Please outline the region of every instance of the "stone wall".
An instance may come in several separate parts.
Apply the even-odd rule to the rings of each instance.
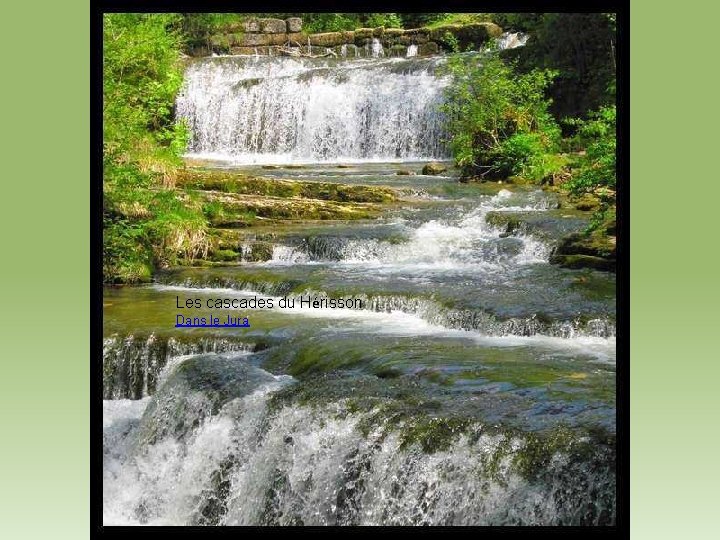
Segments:
[[[351,58],[357,57],[382,56],[403,57],[408,55],[408,47],[414,46],[413,52],[418,56],[427,56],[451,50],[455,42],[465,51],[468,47],[477,48],[489,40],[500,36],[503,30],[494,23],[486,22],[461,25],[446,25],[435,28],[398,29],[394,28],[360,28],[353,31],[348,31],[308,34],[302,31],[302,20],[298,18],[283,19],[250,19],[238,24],[227,27],[210,38],[208,47],[199,48],[193,52],[193,56],[203,56],[211,53],[222,54],[259,54],[263,55],[298,54],[324,55]]]

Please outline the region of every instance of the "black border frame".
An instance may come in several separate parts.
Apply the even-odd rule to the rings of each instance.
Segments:
[[[630,316],[629,290],[630,280],[630,119],[629,110],[630,88],[630,71],[629,0],[587,0],[581,3],[566,1],[493,0],[476,4],[455,0],[444,0],[441,6],[429,0],[415,0],[410,4],[366,0],[362,2],[343,2],[344,10],[351,12],[355,6],[360,11],[433,12],[440,8],[458,12],[481,9],[485,12],[561,12],[570,13],[617,12],[617,63],[616,67],[618,120],[617,125],[617,174],[625,180],[619,183],[617,193],[617,256],[616,309],[617,334],[616,395],[617,471],[616,525],[611,527],[549,526],[534,527],[490,526],[413,528],[420,532],[476,532],[493,536],[542,535],[589,537],[607,536],[629,538],[630,534]],[[90,310],[91,317],[90,394],[90,537],[120,538],[124,535],[146,537],[159,532],[184,537],[259,533],[272,534],[279,529],[289,532],[338,532],[336,527],[219,527],[171,526],[156,527],[102,526],[102,367],[98,360],[102,355],[103,312],[102,241],[103,168],[102,161],[102,22],[104,12],[241,12],[247,4],[216,0],[158,0],[154,2],[139,0],[91,0],[91,137]],[[289,11],[302,7],[309,12],[331,12],[339,6],[327,0],[315,0],[311,8],[286,0],[271,0],[262,4],[262,10]],[[405,527],[374,527],[379,532],[392,532]],[[364,527],[350,527],[350,531],[363,533]]]

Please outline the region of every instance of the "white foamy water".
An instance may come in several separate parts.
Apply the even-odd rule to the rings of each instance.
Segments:
[[[502,50],[507,49],[513,49],[519,47],[525,46],[527,42],[529,36],[527,34],[520,32],[504,32],[497,40],[498,48]]]
[[[498,194],[481,203],[471,210],[464,213],[458,211],[448,214],[447,218],[430,220],[419,225],[404,226],[409,240],[400,242],[391,242],[378,239],[348,240],[338,247],[334,254],[339,260],[339,264],[364,266],[371,270],[386,273],[421,273],[425,271],[436,271],[473,270],[489,272],[505,272],[508,267],[546,263],[550,255],[551,245],[526,234],[518,233],[514,239],[522,245],[515,253],[506,253],[497,243],[500,230],[486,223],[486,214],[491,211],[519,212],[526,211],[545,211],[549,205],[548,200],[541,196],[534,201],[520,206],[507,204],[514,196],[509,190],[501,190]],[[284,265],[307,264],[314,259],[300,247],[278,246],[274,249],[272,260],[265,265]]]
[[[601,363],[614,363],[616,352],[615,336],[605,337],[590,335],[567,324],[567,328],[554,328],[558,335],[545,335],[539,332],[528,335],[519,335],[512,333],[515,323],[511,320],[507,322],[490,323],[493,333],[480,330],[450,328],[444,325],[447,315],[441,312],[438,303],[417,297],[407,302],[402,298],[395,309],[390,305],[383,307],[373,304],[373,300],[360,295],[354,297],[363,299],[367,309],[326,308],[301,307],[297,301],[295,307],[288,309],[278,307],[279,296],[265,295],[257,291],[210,287],[193,287],[157,284],[152,286],[155,290],[180,292],[237,298],[257,297],[274,300],[274,307],[270,311],[290,317],[304,317],[328,320],[328,326],[345,331],[357,331],[363,333],[374,333],[404,337],[431,336],[464,339],[470,339],[479,344],[494,347],[535,347],[539,350],[560,351],[572,355],[580,354]],[[593,331],[593,321],[589,322],[589,330]],[[605,324],[600,320],[596,320],[598,326]],[[250,317],[252,326],[252,313]]]
[[[607,472],[571,464],[564,453],[553,454],[545,466],[547,481],[533,482],[521,475],[513,458],[524,451],[527,443],[522,438],[481,432],[479,428],[454,438],[438,451],[425,452],[416,444],[407,444],[397,430],[404,426],[379,422],[365,435],[359,425],[378,410],[348,414],[343,400],[320,407],[303,406],[285,407],[269,415],[268,399],[283,383],[277,382],[263,385],[250,395],[229,401],[214,415],[203,420],[182,441],[169,436],[149,445],[131,445],[147,400],[133,404],[105,404],[103,512],[104,525],[322,525],[521,524],[532,525],[567,522],[592,499],[595,504],[612,497],[612,479]],[[134,423],[132,428],[119,434],[114,426],[129,419]],[[595,490],[578,491],[572,486],[579,481],[592,484]]]
[[[257,58],[223,57],[196,61],[186,70],[184,87],[177,99],[177,115],[188,123],[191,133],[188,156],[229,160],[235,163],[294,163],[336,161],[377,161],[444,158],[448,154],[443,141],[442,120],[438,109],[447,80],[434,76],[434,61],[410,59],[358,60],[335,63],[288,58]],[[379,41],[372,46],[374,56],[384,56]]]

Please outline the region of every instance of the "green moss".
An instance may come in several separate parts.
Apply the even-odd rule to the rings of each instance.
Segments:
[[[402,371],[392,367],[387,366],[383,366],[373,371],[373,373],[379,378],[384,379],[390,379],[399,377],[402,375]]]
[[[608,234],[608,230],[614,231],[614,216],[611,222],[590,232],[571,234],[562,239],[551,256],[550,263],[569,268],[590,268],[613,271],[615,269],[616,249],[615,237]]]
[[[273,253],[273,244],[266,242],[255,242],[250,245],[248,250],[244,250],[244,259],[250,262],[264,262],[272,259]]]
[[[304,378],[316,374],[322,374],[338,370],[346,369],[360,363],[364,360],[364,353],[361,351],[344,351],[342,356],[335,354],[332,348],[319,343],[315,346],[309,347],[304,347],[296,351],[294,355],[285,357],[276,361],[270,358],[270,365],[275,366],[281,369],[286,368],[288,373],[296,377]],[[282,366],[287,363],[289,360],[289,365]]]
[[[235,251],[227,249],[222,249],[214,252],[210,257],[212,261],[228,262],[233,261],[237,261],[241,255]]]
[[[417,373],[417,377],[418,376],[427,380],[433,383],[441,385],[448,386],[453,384],[453,379],[446,374],[442,370],[436,369],[424,369]]]
[[[601,201],[600,198],[593,194],[587,193],[579,197],[571,199],[573,204],[576,209],[583,211],[595,211],[599,209],[601,205]]]
[[[463,433],[465,432],[469,425],[469,420],[457,418],[430,418],[416,421],[407,426],[402,434],[400,447],[403,449],[416,444],[420,445],[424,452],[429,453],[433,453],[448,449],[453,442]]]
[[[447,170],[446,166],[440,163],[435,162],[431,162],[423,166],[422,171],[422,175],[437,175],[441,174]]]
[[[253,176],[237,173],[218,171],[205,171],[186,169],[178,175],[177,184],[186,188],[246,195],[254,195],[287,198],[299,197],[309,199],[343,202],[376,203],[394,202],[397,198],[395,192],[390,188],[375,186],[354,186],[338,184],[317,182],[305,182]]]
[[[548,435],[542,435],[531,433],[526,436],[524,445],[513,455],[513,463],[524,477],[529,479],[533,478],[547,470],[551,460],[558,451],[567,451],[576,437],[567,427],[559,427]]]
[[[578,254],[576,255],[552,255],[549,262],[565,268],[574,269],[578,269],[589,268],[604,271],[615,271],[616,267],[615,261],[600,257]]]
[[[524,222],[520,220],[517,216],[506,212],[487,212],[485,219],[488,224],[498,228],[504,229],[504,233],[508,235],[514,234],[524,226]]]

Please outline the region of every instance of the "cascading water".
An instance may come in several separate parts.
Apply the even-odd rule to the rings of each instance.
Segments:
[[[525,46],[527,42],[529,36],[527,34],[520,32],[505,32],[501,37],[497,39],[498,48],[502,50],[507,49],[513,49],[519,47]]]
[[[437,422],[419,425],[415,419],[376,423],[385,414],[379,408],[357,413],[345,399],[322,406],[283,406],[271,397],[292,382],[251,368],[237,368],[249,382],[230,399],[219,398],[208,389],[222,390],[232,383],[219,379],[211,366],[228,361],[217,357],[189,360],[182,372],[176,372],[153,402],[107,402],[105,409],[105,447],[104,509],[106,525],[148,524],[153,525],[517,525],[562,524],[607,525],[614,521],[614,477],[611,446],[578,437],[573,451],[554,450],[555,438],[541,443],[531,437],[488,430],[476,423],[457,425],[452,433],[436,439],[422,433],[442,426]],[[196,377],[204,380],[194,394],[186,395],[186,383]],[[212,406],[219,410],[214,415],[197,411]],[[174,411],[172,416],[163,415],[160,406]],[[585,453],[592,458],[578,459]]]
[[[446,80],[433,74],[439,59],[400,59],[339,61],[273,58],[221,57],[196,61],[187,69],[185,85],[177,101],[177,114],[189,125],[191,138],[188,148],[190,155],[223,158],[238,163],[298,163],[302,162],[428,159],[447,157],[447,151],[443,142],[442,119],[438,110]],[[373,57],[384,56],[379,42],[371,45]]]
[[[103,398],[108,399],[138,399],[151,395],[157,387],[163,370],[174,359],[183,356],[210,352],[249,351],[253,348],[251,344],[237,340],[221,338],[202,338],[191,341],[172,337],[159,336],[152,333],[146,336],[130,335],[124,336],[112,335],[103,340]]]
[[[615,521],[615,329],[614,276],[594,271],[574,272],[547,263],[557,239],[587,225],[559,207],[555,194],[524,186],[459,184],[450,171],[436,176],[422,174],[423,161],[447,156],[438,108],[447,81],[435,73],[441,58],[406,58],[386,58],[372,41],[367,48],[374,58],[357,59],[347,46],[348,60],[233,57],[207,58],[190,64],[176,111],[191,129],[190,155],[220,158],[222,167],[322,184],[391,186],[404,197],[380,218],[349,223],[319,222],[270,227],[237,240],[238,263],[222,267],[168,269],[150,286],[106,289],[103,365],[103,512],[105,524],[197,525],[612,525]],[[363,301],[362,309],[249,310],[250,329],[172,328],[177,298],[296,298],[303,295],[322,297],[352,296]],[[500,47],[521,46],[524,36],[504,35]]]

